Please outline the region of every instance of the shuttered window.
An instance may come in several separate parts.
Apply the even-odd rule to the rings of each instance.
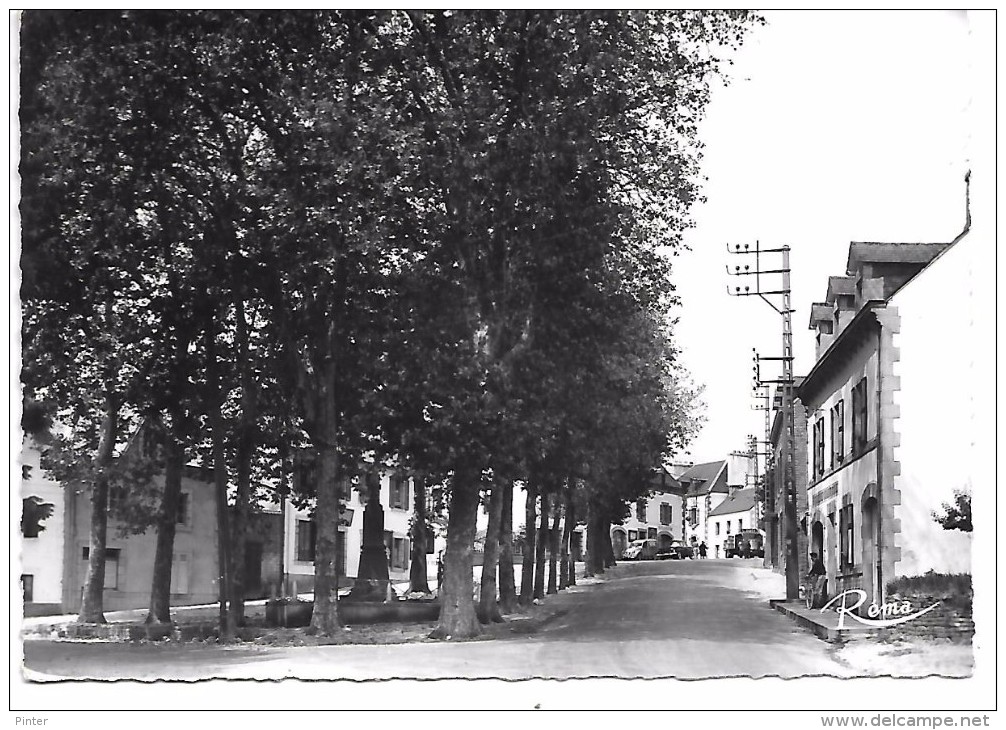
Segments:
[[[172,567],[170,593],[174,595],[184,595],[189,593],[190,579],[190,556],[186,554],[174,554],[172,562]]]
[[[864,452],[868,441],[868,404],[867,381],[865,377],[854,387],[852,396],[853,418],[852,451],[853,455],[858,456]]]
[[[298,520],[296,531],[296,543],[295,547],[296,559],[299,562],[314,562],[315,558],[316,526],[312,520]]]
[[[660,523],[663,525],[670,525],[672,522],[672,508],[670,504],[666,503],[661,503],[660,508]]]
[[[824,456],[825,452],[824,435],[824,419],[820,418],[815,421],[813,428],[814,447],[813,456],[813,470],[815,478],[822,476],[825,470],[825,461]]]
[[[118,590],[119,568],[121,548],[106,548],[105,553],[105,563],[104,588],[112,590]],[[84,547],[82,551],[81,585],[85,585],[89,558],[89,547]]]
[[[390,492],[389,499],[391,508],[404,510],[408,509],[408,478],[401,476],[392,476],[390,483]]]
[[[844,461],[844,400],[839,400],[831,411],[831,435],[832,443],[831,454],[832,458],[831,461],[832,469],[838,466]]]

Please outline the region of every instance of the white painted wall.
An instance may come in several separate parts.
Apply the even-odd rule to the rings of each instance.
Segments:
[[[939,572],[971,572],[971,534],[946,530],[932,520],[931,511],[939,509],[942,502],[952,500],[954,488],[972,489],[976,512],[991,507],[995,480],[976,478],[985,460],[992,461],[995,452],[982,445],[982,411],[994,408],[995,380],[988,377],[989,341],[995,334],[995,312],[978,301],[982,294],[976,291],[976,272],[994,262],[990,236],[974,228],[891,299],[901,318],[900,332],[894,338],[901,359],[895,365],[895,373],[900,379],[900,390],[894,397],[901,414],[895,425],[901,441],[893,450],[902,472],[895,482],[901,493],[901,505],[896,510],[901,523],[901,559],[895,566],[897,575],[915,575],[931,570]]]
[[[747,452],[732,452],[728,455],[727,464],[727,483],[729,487],[744,488],[754,486],[748,477],[757,473],[757,468],[751,455]]]
[[[758,521],[757,506],[746,511],[714,516],[709,517],[709,540],[707,544],[707,557],[725,557],[724,543],[729,535],[735,535],[742,529],[758,529]]]
[[[683,519],[684,515],[683,508],[684,501],[682,497],[676,494],[660,492],[656,492],[646,499],[645,520],[641,522],[637,517],[636,503],[630,504],[630,515],[619,525],[612,526],[612,532],[617,529],[642,531],[647,531],[651,528],[656,528],[658,536],[664,534],[670,535],[672,539],[682,541],[684,533]],[[663,503],[671,506],[671,517],[670,524],[662,524],[660,520],[660,508]],[[643,539],[642,536],[635,539]]]
[[[62,599],[65,507],[62,487],[47,476],[40,466],[40,451],[29,437],[25,442],[19,464],[30,467],[29,479],[21,481],[21,497],[37,496],[54,507],[52,516],[42,523],[45,529],[35,538],[22,537],[20,574],[33,575],[33,603],[60,603]]]
[[[709,522],[709,513],[714,510],[729,496],[723,491],[687,497],[685,507],[686,511],[695,506],[697,513],[697,521],[694,526],[686,526],[685,535],[686,540],[689,544],[693,543],[697,545],[702,542],[706,542],[710,555],[712,555],[711,542],[713,530]]]
[[[288,504],[285,513],[285,564],[288,577],[291,582],[300,580],[300,585],[310,585],[314,575],[314,563],[296,560],[296,529],[298,520],[310,520],[309,510],[299,510]],[[413,506],[414,484],[410,478],[407,498],[402,508],[391,508],[390,503],[390,475],[384,473],[381,477],[380,499],[384,509],[384,530],[392,532],[395,538],[408,538],[409,524]],[[346,533],[346,575],[354,578],[358,573],[363,534],[363,520],[365,505],[357,491],[353,490],[348,501],[348,507],[353,510],[352,522],[348,527],[339,529]],[[391,569],[390,574],[393,581],[408,580],[408,566],[403,569]],[[436,553],[428,556],[428,563],[435,567]],[[436,549],[443,548],[441,539],[435,542]]]

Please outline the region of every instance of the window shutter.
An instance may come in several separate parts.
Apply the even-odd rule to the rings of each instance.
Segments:
[[[189,556],[186,554],[176,554],[173,558],[170,593],[178,595],[183,595],[189,593]]]

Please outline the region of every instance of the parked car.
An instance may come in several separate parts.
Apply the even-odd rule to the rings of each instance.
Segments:
[[[657,545],[655,540],[651,539],[633,541],[623,552],[622,559],[627,560],[651,560],[656,558],[657,554]]]
[[[682,559],[695,557],[693,548],[678,541],[674,541],[670,546],[661,550],[656,556],[657,559]]]

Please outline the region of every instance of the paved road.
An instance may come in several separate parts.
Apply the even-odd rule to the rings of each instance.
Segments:
[[[26,668],[42,673],[42,678],[76,677],[153,679],[167,677],[193,679],[220,677],[270,679],[290,677],[335,679],[488,677],[519,678],[623,677],[800,676],[819,674],[847,676],[852,672],[833,658],[830,647],[767,606],[767,598],[782,590],[781,577],[757,567],[754,560],[698,560],[622,564],[608,574],[603,582],[579,586],[547,600],[559,615],[534,634],[490,641],[393,645],[296,647],[112,644],[29,641],[25,643]]]

